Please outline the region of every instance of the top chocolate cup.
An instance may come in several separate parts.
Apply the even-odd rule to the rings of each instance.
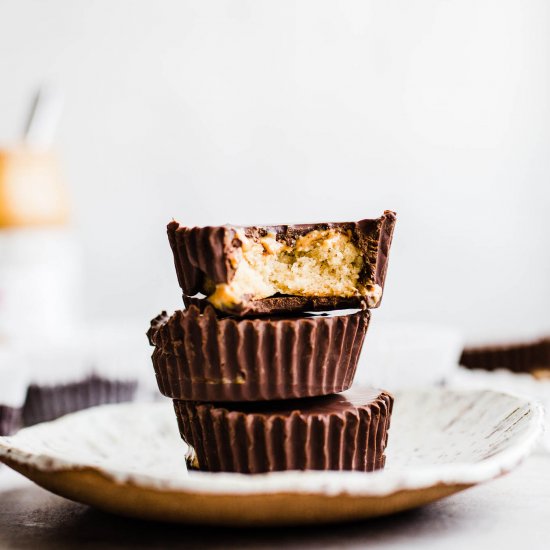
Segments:
[[[352,222],[240,227],[228,225],[188,228],[173,220],[166,228],[173,253],[178,280],[185,300],[202,293],[218,310],[240,316],[270,315],[304,311],[324,311],[336,309],[355,308],[365,309],[378,307],[381,303],[391,242],[396,219],[395,212],[385,211],[380,218]]]

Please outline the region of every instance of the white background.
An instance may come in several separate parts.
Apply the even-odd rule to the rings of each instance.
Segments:
[[[57,139],[74,200],[74,226],[83,248],[85,275],[84,314],[90,318],[117,317],[152,318],[161,308],[173,309],[179,305],[179,293],[164,227],[172,217],[189,224],[348,220],[379,215],[384,208],[396,210],[399,215],[384,302],[376,318],[400,321],[419,320],[457,326],[470,341],[539,334],[550,330],[550,186],[550,3],[543,0],[289,1],[144,1],[0,0],[0,138],[5,144],[19,136],[34,88],[44,80],[63,86],[67,102]]]

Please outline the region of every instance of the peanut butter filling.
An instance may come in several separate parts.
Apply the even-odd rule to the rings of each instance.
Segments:
[[[365,296],[370,306],[379,301],[381,290],[377,285],[363,285],[359,280],[364,261],[362,251],[352,242],[351,233],[328,228],[328,230],[314,230],[297,238],[293,244],[278,241],[275,234],[271,233],[259,239],[247,238],[242,231],[238,231],[236,237],[243,243],[236,251],[232,260],[235,271],[233,279],[228,283],[218,284],[208,299],[216,307],[222,309],[240,304],[245,299],[262,299],[278,293],[286,295],[332,297],[342,297]]]

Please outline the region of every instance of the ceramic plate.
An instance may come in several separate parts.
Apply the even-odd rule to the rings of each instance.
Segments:
[[[186,472],[184,459],[185,447],[178,434],[171,403],[110,405],[87,410],[23,430],[13,437],[0,438],[0,460],[48,490],[71,499],[108,511],[144,519],[238,525],[299,524],[367,518],[397,512],[428,503],[510,471],[527,456],[535,444],[542,426],[542,409],[526,399],[489,391],[459,391],[434,389],[423,391],[402,391],[396,395],[385,470],[373,473],[296,471],[257,475]]]

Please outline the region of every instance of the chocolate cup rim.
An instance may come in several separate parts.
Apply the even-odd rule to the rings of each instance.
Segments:
[[[371,318],[371,313],[369,309],[360,309],[354,308],[348,313],[344,313],[341,315],[324,315],[321,313],[336,313],[348,311],[346,309],[338,310],[330,310],[326,312],[312,312],[311,316],[308,312],[295,312],[295,314],[272,316],[242,317],[221,312],[217,309],[205,299],[200,298],[201,306],[200,308],[195,301],[183,310],[176,310],[170,314],[165,310],[151,320],[149,329],[147,330],[146,334],[152,347],[159,347],[155,342],[155,334],[164,328],[167,324],[181,315],[193,315],[197,310],[200,316],[206,315],[205,311],[210,310],[214,313],[217,323],[222,324],[229,323],[237,325],[255,323],[267,324],[290,323],[300,322],[314,324],[332,318],[360,316],[370,322]]]

